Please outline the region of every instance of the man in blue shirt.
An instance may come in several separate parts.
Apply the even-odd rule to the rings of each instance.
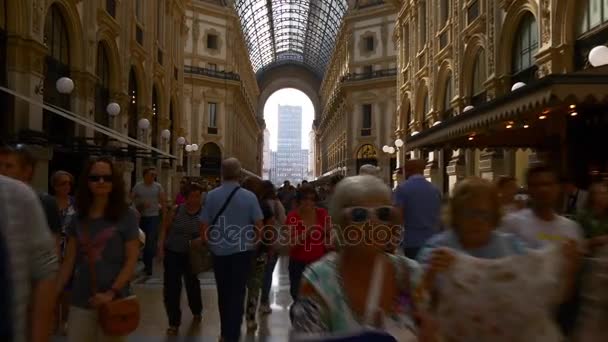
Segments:
[[[255,194],[240,187],[239,180],[241,173],[241,166],[239,161],[233,157],[222,161],[222,185],[207,194],[201,215],[201,232],[203,241],[207,243],[213,256],[213,266],[216,283],[221,326],[221,337],[223,342],[239,342],[243,315],[247,280],[253,263],[254,253],[257,247],[261,232],[263,216],[258,200]]]
[[[434,185],[426,180],[423,175],[425,164],[424,160],[409,160],[405,162],[404,170],[406,181],[400,184],[396,190],[395,195],[395,204],[402,209],[403,213],[404,224],[401,243],[405,254],[408,258],[415,259],[418,252],[425,242],[439,230],[441,222],[441,193]]]

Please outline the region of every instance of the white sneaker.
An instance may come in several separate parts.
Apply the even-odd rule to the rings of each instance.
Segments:
[[[247,328],[248,332],[254,332],[256,331],[258,326],[256,321],[247,321]]]
[[[266,305],[260,305],[259,310],[258,310],[260,314],[265,315],[271,314],[272,313],[272,309],[271,309],[270,305],[264,304]]]

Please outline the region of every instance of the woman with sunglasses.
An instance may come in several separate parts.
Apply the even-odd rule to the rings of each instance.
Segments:
[[[378,177],[366,175],[346,178],[337,185],[330,206],[330,213],[338,244],[338,251],[330,253],[323,259],[309,266],[303,275],[299,298],[292,310],[294,333],[298,335],[326,333],[333,336],[352,333],[370,325],[369,319],[368,300],[371,293],[376,292],[379,296],[371,318],[371,325],[377,329],[389,331],[398,341],[407,341],[403,336],[411,336],[409,340],[434,341],[431,320],[415,311],[414,291],[420,278],[420,268],[416,262],[405,257],[385,252],[400,239],[401,216],[398,209],[392,206],[392,193],[388,186]],[[415,315],[419,319],[417,325],[414,319]]]
[[[52,174],[51,183],[53,190],[53,194],[58,207],[61,221],[60,241],[61,255],[63,259],[67,242],[66,230],[75,214],[75,199],[71,195],[74,177],[68,172],[59,170]],[[68,283],[60,297],[59,302],[58,330],[61,335],[65,335],[69,305],[70,280]]]
[[[68,322],[68,341],[91,341],[95,342],[118,341],[125,341],[125,337],[110,337],[105,335],[98,324],[97,308],[110,301],[128,296],[130,292],[129,285],[134,273],[139,251],[138,229],[136,214],[127,204],[125,186],[122,175],[115,168],[112,161],[107,158],[99,158],[89,162],[83,172],[76,194],[76,207],[77,213],[67,230],[68,239],[64,261],[61,267],[58,279],[59,290],[63,288],[72,274],[74,275],[72,287],[71,304]],[[95,272],[96,280],[96,293],[92,293],[91,272]],[[90,262],[94,262],[94,271],[89,268]],[[94,260],[89,260],[90,255]]]
[[[297,301],[302,274],[307,266],[320,259],[326,254],[330,225],[329,215],[325,209],[316,206],[317,200],[317,195],[315,190],[312,186],[307,184],[300,187],[296,195],[296,208],[287,214],[285,223],[290,234],[290,242],[289,263],[288,267],[290,284],[290,292],[293,302]]]
[[[450,229],[443,232],[431,238],[422,249],[417,258],[420,262],[425,263],[435,259],[434,254],[443,254],[443,257],[439,257],[436,261],[443,265],[446,259],[449,263],[450,258],[447,254],[447,249],[465,253],[478,258],[495,259],[524,253],[525,249],[523,243],[513,235],[500,232],[496,229],[500,223],[502,210],[502,202],[497,187],[489,181],[479,178],[469,178],[457,184],[454,190],[453,195],[449,203],[449,213]]]

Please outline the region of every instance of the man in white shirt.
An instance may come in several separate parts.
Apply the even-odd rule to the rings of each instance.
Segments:
[[[562,279],[562,300],[556,314],[556,319],[566,337],[571,333],[578,314],[579,306],[579,295],[580,282],[579,273],[584,245],[584,237],[581,227],[575,222],[556,213],[555,209],[560,201],[560,189],[557,176],[553,169],[543,165],[532,166],[528,171],[526,178],[532,207],[509,215],[503,219],[502,230],[515,234],[531,248],[541,248],[550,244],[560,244],[564,253],[564,271]]]
[[[506,231],[518,235],[530,248],[537,248],[545,246],[547,243],[562,242],[566,242],[573,239],[582,245],[584,235],[580,226],[575,222],[556,213],[555,209],[560,199],[560,189],[557,177],[554,171],[548,167],[543,165],[539,165],[529,168],[527,175],[527,181],[528,189],[531,200],[531,208],[522,210],[506,216],[503,220],[502,229]]]

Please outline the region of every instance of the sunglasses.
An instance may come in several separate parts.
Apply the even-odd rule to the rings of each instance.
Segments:
[[[361,223],[365,222],[374,218],[382,222],[389,222],[393,221],[394,217],[394,208],[390,206],[383,206],[381,207],[372,208],[364,207],[352,207],[346,209],[346,215],[349,220],[354,223]]]
[[[102,180],[107,183],[111,182],[113,177],[112,175],[89,175],[88,178],[89,182],[93,182],[96,183],[101,181]]]

